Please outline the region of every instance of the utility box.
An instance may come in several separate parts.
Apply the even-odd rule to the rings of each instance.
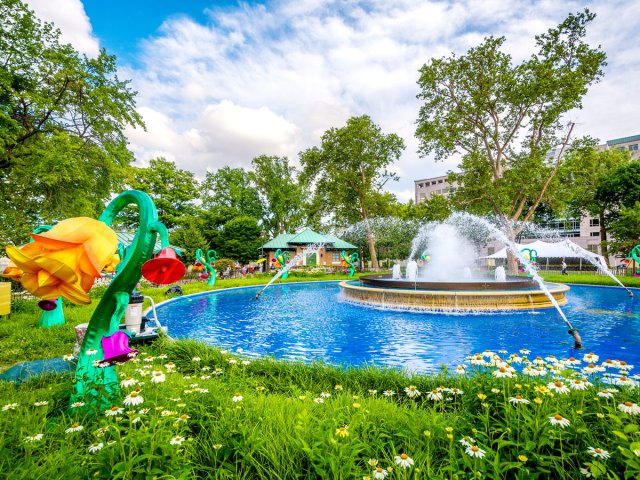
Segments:
[[[11,282],[0,282],[0,316],[5,315],[10,315],[11,297]]]

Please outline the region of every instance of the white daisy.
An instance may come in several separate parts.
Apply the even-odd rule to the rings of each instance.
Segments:
[[[639,406],[635,403],[628,401],[618,405],[618,409],[623,412],[634,416],[640,414],[640,406]]]
[[[414,465],[414,460],[409,457],[406,454],[402,453],[402,454],[398,456],[394,456],[396,464],[403,468],[408,468]]]
[[[395,391],[391,390],[386,390],[384,391],[383,392],[383,396],[390,397],[395,395]]]
[[[69,428],[65,430],[65,433],[68,434],[81,431],[84,427],[81,425],[77,423],[73,423]]]
[[[150,380],[153,383],[161,383],[165,381],[166,379],[165,374],[160,370],[155,370],[152,372],[152,376]]]
[[[314,402],[318,404],[322,404],[324,403],[324,399],[321,397],[316,397],[318,398],[314,398]]]
[[[193,357],[192,360],[194,362],[200,362],[201,360],[201,358],[196,356],[197,357]]]
[[[41,406],[45,406],[49,404],[49,401],[45,401],[47,400],[43,401],[39,401],[35,402],[34,403],[33,405],[38,407]]]
[[[599,458],[603,458],[605,459],[610,457],[610,455],[608,451],[599,448],[595,448],[590,446],[587,451],[589,453],[594,457]]]
[[[547,385],[547,389],[554,391],[559,394],[566,394],[570,393],[570,388],[567,386],[562,382],[558,380],[551,382]]]
[[[463,445],[465,447],[469,447],[476,443],[476,442],[472,437],[466,436],[459,440],[459,443]]]
[[[232,397],[232,401],[235,402],[239,402],[243,400],[243,397],[240,392],[236,392],[234,396]]]
[[[585,390],[593,386],[593,384],[584,379],[573,379],[570,381],[570,385],[571,389],[576,390]]]
[[[486,454],[486,452],[475,445],[470,445],[472,446],[467,447],[465,451],[466,454],[472,457],[476,457],[481,458]]]
[[[33,434],[35,435],[25,437],[24,441],[27,443],[29,443],[42,440],[42,439],[44,435],[41,433],[40,433]]]
[[[87,350],[86,349],[85,354],[88,356],[92,356],[97,354],[98,352],[99,351],[93,348],[91,348]]]
[[[411,386],[405,388],[404,390],[406,394],[409,398],[412,398],[417,397],[421,395],[421,393],[417,388],[417,387],[413,385],[409,385]]]
[[[14,410],[20,405],[17,403],[9,403],[11,404],[6,404],[6,405],[2,407],[2,411]]]
[[[75,356],[71,354],[67,354],[63,356],[63,360],[66,361],[70,361],[74,360]]]
[[[126,388],[137,385],[139,381],[133,377],[127,377],[121,381],[120,384],[121,388]]]
[[[321,399],[322,398],[328,398],[332,395],[330,393],[322,392],[320,394]]]
[[[105,416],[109,416],[108,417],[112,416],[116,416],[121,414],[124,412],[123,408],[116,406],[114,406],[109,409],[105,411]]]
[[[530,404],[530,401],[524,398],[520,395],[515,395],[517,396],[511,397],[509,398],[509,402],[513,404]]]
[[[429,400],[438,401],[442,400],[443,398],[443,396],[441,392],[436,389],[427,393],[427,397]]]
[[[100,450],[104,447],[104,445],[101,441],[100,443],[95,443],[91,445],[87,448],[90,453],[94,453]]]
[[[133,406],[142,404],[144,402],[144,398],[139,394],[141,393],[137,390],[132,392],[123,400],[123,404],[129,406]]]
[[[180,436],[176,436],[176,437],[171,438],[170,443],[172,445],[181,445],[185,440],[185,438]]]
[[[373,472],[374,479],[379,480],[384,479],[388,474],[387,470],[384,469],[380,467],[377,467]]]
[[[583,361],[587,363],[595,363],[599,360],[599,356],[592,352],[589,353],[584,355],[583,357]]]
[[[570,425],[570,421],[567,419],[558,414],[554,415],[556,416],[549,417],[549,420],[552,425],[558,425],[562,427],[563,428],[567,427]]]

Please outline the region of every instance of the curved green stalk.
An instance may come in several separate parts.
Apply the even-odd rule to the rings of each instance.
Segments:
[[[163,249],[169,245],[166,227],[159,222],[156,208],[149,196],[141,191],[132,190],[123,193],[110,202],[98,219],[110,226],[117,214],[130,204],[137,204],[139,212],[139,227],[131,244],[124,250],[118,272],[103,295],[89,323],[79,355],[76,371],[75,393],[72,401],[84,401],[88,410],[103,409],[111,405],[110,398],[119,391],[115,367],[109,366],[102,368],[95,366],[94,362],[100,362],[104,357],[101,341],[103,337],[116,333],[129,300],[129,294],[133,291],[140,279],[142,265],[153,256],[157,235],[160,235]]]

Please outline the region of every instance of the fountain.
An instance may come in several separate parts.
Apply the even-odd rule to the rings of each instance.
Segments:
[[[405,279],[396,279],[386,275],[372,275],[361,277],[359,285],[352,282],[341,282],[340,287],[344,298],[360,303],[381,307],[428,311],[457,312],[524,310],[554,307],[569,328],[569,332],[574,338],[576,348],[581,348],[581,339],[559,307],[567,303],[566,292],[570,289],[566,285],[546,283],[539,276],[531,264],[501,230],[486,220],[469,214],[458,213],[453,215],[445,223],[429,224],[422,228],[414,239]],[[504,276],[504,269],[493,277],[472,272],[477,256],[474,247],[468,238],[474,237],[478,240],[497,239],[505,245],[524,267],[530,278]],[[414,258],[418,257],[429,248],[431,262],[419,272]]]
[[[505,270],[503,266],[498,266],[495,271],[494,275],[496,282],[505,282],[506,280],[506,274]]]

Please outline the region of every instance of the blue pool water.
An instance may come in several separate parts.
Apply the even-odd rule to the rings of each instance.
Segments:
[[[640,366],[640,290],[635,289],[635,298],[630,298],[622,288],[572,286],[568,294],[569,304],[562,309],[574,327],[579,329],[586,351],[575,351],[566,326],[555,309],[509,313],[460,315],[419,313],[384,310],[352,304],[342,299],[337,282],[273,285],[256,301],[255,296],[261,287],[217,291],[175,299],[159,306],[157,310],[160,322],[169,328],[169,334],[174,337],[199,339],[219,347],[235,350],[240,347],[245,355],[270,355],[280,358],[310,360],[323,360],[329,363],[358,366],[366,363],[406,369],[415,372],[434,372],[443,364],[454,366],[464,361],[467,355],[489,349],[495,351],[505,348],[510,354],[526,347],[534,355],[553,355],[564,358],[594,351],[603,360],[607,358],[624,360],[633,365]]]

